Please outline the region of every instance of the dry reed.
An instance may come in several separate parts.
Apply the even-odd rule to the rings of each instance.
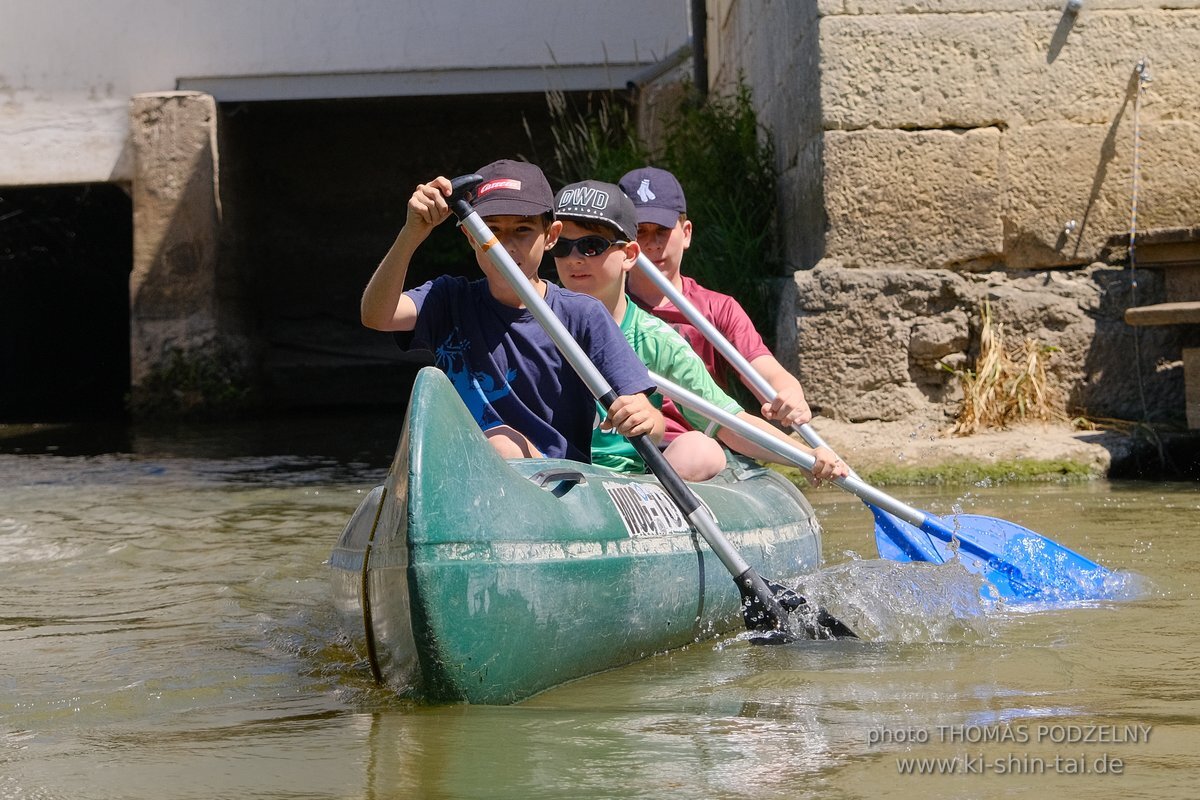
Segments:
[[[952,434],[966,436],[986,428],[1005,429],[1015,422],[1041,421],[1046,422],[1062,422],[1067,420],[1062,393],[1047,376],[1047,358],[1058,349],[1040,344],[1036,339],[1028,338],[1019,346],[1009,347],[1005,340],[1004,324],[995,322],[989,304],[985,301],[981,308],[980,350],[974,370],[955,371],[963,384],[964,398]]]

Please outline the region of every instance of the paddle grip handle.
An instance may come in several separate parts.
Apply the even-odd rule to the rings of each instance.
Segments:
[[[483,177],[477,174],[468,174],[451,179],[451,194],[447,202],[455,216],[461,221],[465,220],[474,210],[471,204],[473,197],[473,191],[484,181]]]

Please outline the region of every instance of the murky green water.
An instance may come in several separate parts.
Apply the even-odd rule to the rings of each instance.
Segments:
[[[1099,797],[1192,798],[1200,781],[1200,613],[1195,588],[1200,485],[1132,483],[893,492],[917,507],[944,513],[952,507],[1017,521],[1110,566],[1142,575],[1138,599],[1055,610],[1016,610],[981,606],[956,573],[873,562],[872,520],[861,503],[831,487],[810,493],[824,520],[827,575],[805,587],[840,613],[874,621],[872,641],[755,647],[737,638],[705,643],[555,689],[514,707],[417,707],[377,689],[339,643],[322,561],[361,495],[380,479],[392,442],[331,452],[313,430],[297,431],[282,448],[270,431],[256,428],[136,441],[111,456],[0,455],[0,798],[367,798],[548,797],[961,798],[1080,792]],[[325,438],[341,423],[320,423]]]

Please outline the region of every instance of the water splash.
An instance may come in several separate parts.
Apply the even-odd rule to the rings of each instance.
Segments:
[[[828,610],[865,641],[907,644],[955,643],[960,644],[981,644],[995,641],[1014,615],[1107,605],[1114,601],[1130,601],[1150,595],[1152,584],[1137,573],[1103,571],[1092,590],[1081,597],[1072,591],[1058,597],[1046,593],[1035,601],[1002,596],[981,574],[971,571],[956,557],[942,564],[861,558],[850,551],[851,560],[795,578],[796,591],[808,598],[810,615],[819,607]],[[1031,569],[1042,562],[1033,557]]]
[[[982,596],[983,580],[954,561],[944,564],[882,560],[855,559],[800,577],[798,591],[842,620],[863,639],[876,642],[919,643],[973,643],[992,639],[995,634],[989,613],[995,604]]]

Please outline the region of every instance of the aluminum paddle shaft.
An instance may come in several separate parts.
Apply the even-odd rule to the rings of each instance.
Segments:
[[[772,435],[761,429],[714,405],[692,392],[655,373],[651,373],[651,377],[658,385],[660,391],[674,401],[684,405],[777,455],[784,462],[793,464],[811,473],[815,465],[815,458],[810,454],[776,436]],[[918,527],[927,524],[930,516],[888,495],[853,476],[835,478],[830,481],[867,502],[876,505]]]
[[[671,282],[644,254],[639,254],[637,265],[643,273],[687,318],[751,386],[762,402],[771,403],[777,396],[777,392],[750,363],[728,340]],[[815,448],[828,446],[811,426],[806,423],[794,427],[809,445]]]
[[[913,508],[872,487],[855,476],[832,479],[833,483],[866,501],[876,516],[877,527],[887,529],[900,525],[904,528],[887,533],[909,559],[942,563],[964,553],[973,558],[960,560],[968,570],[983,575],[998,596],[1016,600],[1067,601],[1106,598],[1117,588],[1112,572],[1063,546],[1015,523],[980,515],[955,514],[952,527],[941,518]],[[814,457],[782,439],[745,422],[666,379],[652,374],[661,392],[776,454],[784,463],[792,463],[810,472],[815,464]]]

